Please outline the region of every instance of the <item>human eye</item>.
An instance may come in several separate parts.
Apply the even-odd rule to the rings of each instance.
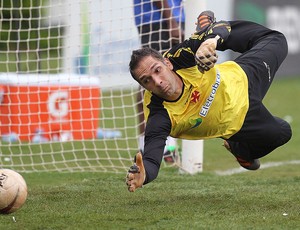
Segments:
[[[159,73],[161,71],[161,67],[159,66],[155,68],[155,73]]]
[[[150,82],[150,78],[149,77],[145,77],[142,81],[143,84],[145,85],[149,83]]]

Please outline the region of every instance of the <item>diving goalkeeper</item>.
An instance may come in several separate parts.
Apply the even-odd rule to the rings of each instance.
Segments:
[[[290,125],[284,120],[274,116],[269,112],[262,102],[272,82],[276,72],[286,56],[288,51],[286,39],[283,34],[252,22],[244,21],[216,21],[212,12],[206,11],[201,13],[198,19],[196,32],[188,39],[173,47],[162,56],[160,53],[150,48],[144,48],[133,51],[129,65],[132,77],[142,86],[146,89],[144,97],[144,112],[146,120],[145,141],[144,152],[136,155],[136,163],[129,169],[126,179],[128,190],[132,192],[155,179],[158,174],[163,155],[166,139],[169,135],[176,138],[193,139],[222,138],[226,149],[230,151],[241,166],[249,170],[257,170],[260,166],[259,159],[290,140],[292,133]],[[234,60],[218,64],[216,50],[223,51],[229,49],[242,54]]]

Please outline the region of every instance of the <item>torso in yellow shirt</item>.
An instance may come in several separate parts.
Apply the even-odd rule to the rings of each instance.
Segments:
[[[217,137],[221,137],[226,139],[230,137],[240,130],[244,121],[249,106],[248,93],[248,81],[245,73],[239,65],[232,61],[228,61],[218,65],[203,74],[198,70],[197,66],[192,66],[188,68],[180,68],[174,71],[181,77],[184,84],[183,94],[177,101],[173,102],[162,101],[161,105],[167,112],[171,122],[171,128],[170,135],[177,138],[192,139],[204,139]],[[149,115],[151,107],[149,105],[153,99],[152,94],[146,90],[144,97],[144,108],[146,121]]]

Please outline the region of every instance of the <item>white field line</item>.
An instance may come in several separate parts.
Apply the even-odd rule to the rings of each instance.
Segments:
[[[290,161],[274,162],[271,162],[265,163],[260,166],[260,169],[264,169],[268,168],[281,166],[283,165],[300,164],[300,160],[294,160]],[[218,175],[224,176],[227,175],[231,175],[245,172],[250,171],[245,169],[241,167],[240,168],[236,168],[223,171],[216,171],[214,172]]]

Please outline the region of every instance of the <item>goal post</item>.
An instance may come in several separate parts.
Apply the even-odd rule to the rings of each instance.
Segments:
[[[203,171],[203,144],[204,144],[203,140],[182,140],[182,150],[181,157],[182,159],[181,172],[184,172],[192,174],[198,173]],[[193,0],[184,1],[184,7],[186,12],[185,31],[185,36],[186,38],[190,37],[195,30],[195,24],[196,20],[199,15],[205,8],[205,1]]]
[[[133,1],[113,0],[53,0],[49,1],[1,1],[0,74],[0,134],[1,138],[0,155],[0,166],[21,171],[95,171],[120,173],[126,171],[131,164],[134,156],[138,150],[139,122],[137,116],[137,101],[138,85],[129,74],[128,67],[131,51],[140,46],[137,30],[134,24]],[[198,142],[184,140],[182,144],[182,170],[191,173],[202,171],[202,148]],[[186,14],[186,32],[188,36],[193,32],[190,25],[194,28],[195,19],[204,5],[195,0],[184,1]],[[190,155],[196,163],[190,166]],[[199,152],[193,152],[197,148]],[[194,6],[189,3],[194,2]]]

